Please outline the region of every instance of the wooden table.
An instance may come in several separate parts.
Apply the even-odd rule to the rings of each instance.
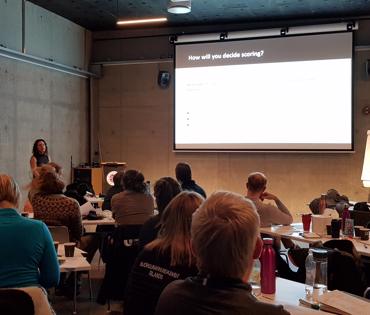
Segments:
[[[260,228],[260,232],[266,234],[270,235],[274,237],[282,237],[293,240],[293,241],[297,241],[305,243],[313,243],[319,241],[325,242],[334,239],[329,235],[323,235],[317,238],[309,238],[302,236],[303,228],[302,223],[294,223],[288,226],[278,225],[273,226],[269,227],[264,227]],[[357,251],[360,255],[370,257],[370,240],[366,241],[363,241],[357,238],[341,237],[338,239],[344,239],[351,240],[355,247]]]
[[[64,244],[59,244],[58,249],[58,257],[65,259],[60,265],[60,272],[72,272],[74,275],[74,292],[73,299],[74,305],[73,314],[77,314],[77,272],[86,271],[88,272],[89,287],[90,293],[90,298],[92,301],[92,294],[90,274],[91,266],[90,264],[82,254],[84,252],[76,247],[75,250],[74,257],[65,257],[64,248]]]
[[[257,297],[260,301],[268,303],[277,304],[283,305],[285,309],[291,313],[291,315],[306,315],[310,314],[314,315],[318,315],[329,314],[326,312],[316,310],[300,305],[299,300],[305,297],[305,289],[304,284],[280,278],[276,278],[276,293],[273,295],[261,295]]]

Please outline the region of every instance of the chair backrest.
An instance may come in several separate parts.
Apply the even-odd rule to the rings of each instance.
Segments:
[[[115,230],[107,235],[104,240],[102,257],[106,265],[105,273],[102,285],[97,299],[98,303],[104,304],[107,299],[123,300],[124,292],[129,274],[140,250],[139,245],[139,236],[142,225],[126,225],[116,227]]]
[[[354,210],[349,212],[351,217],[354,221],[354,225],[365,226],[367,226],[370,221],[370,211],[364,211]]]
[[[333,290],[337,289],[361,296],[364,292],[366,280],[366,276],[363,270],[361,261],[351,241],[347,240],[331,240],[324,243],[324,247],[331,249],[328,256],[328,289]]]
[[[0,289],[0,314],[14,314],[31,315],[35,315],[34,303],[30,295],[25,292],[21,290],[15,289]]]
[[[66,243],[70,241],[68,228],[65,226],[48,226],[50,232],[52,236],[53,240],[62,243]]]

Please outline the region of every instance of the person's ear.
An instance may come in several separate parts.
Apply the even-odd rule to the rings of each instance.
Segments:
[[[255,259],[259,258],[262,251],[263,243],[262,239],[258,236],[256,240],[256,242],[253,254],[253,259]]]

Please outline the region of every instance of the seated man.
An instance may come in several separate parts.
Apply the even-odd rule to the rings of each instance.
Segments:
[[[251,286],[247,283],[252,267],[253,259],[259,257],[263,243],[259,237],[259,219],[253,203],[239,195],[228,192],[216,192],[209,197],[198,209],[193,215],[191,233],[193,249],[197,260],[197,265],[200,272],[198,276],[175,281],[168,285],[161,295],[156,310],[156,315],[178,314],[176,315],[189,314],[195,315],[218,314],[228,315],[233,314],[280,314],[285,315],[290,314],[280,306],[260,302],[252,295]],[[227,257],[227,259],[220,259],[220,257]]]
[[[267,179],[263,173],[259,172],[254,172],[248,175],[248,180],[246,184],[247,190],[247,195],[246,197],[253,201],[254,204],[260,217],[260,227],[267,227],[273,224],[281,224],[288,225],[293,222],[293,218],[290,212],[278,197],[266,191]],[[301,281],[301,273],[297,274],[292,271],[287,263],[277,254],[277,267],[280,277],[281,277],[295,281]],[[282,238],[281,240],[285,248],[292,249],[296,247],[296,246],[292,240],[286,238]],[[274,247],[278,252],[280,249],[280,238],[276,239]],[[264,203],[264,199],[270,200],[274,200],[275,204],[276,205]]]
[[[286,206],[282,203],[278,197],[266,191],[267,180],[266,176],[262,173],[258,172],[253,173],[249,174],[247,184],[246,182],[247,192],[247,198],[253,201],[257,209],[257,211],[260,217],[260,221],[261,227],[269,226],[272,224],[281,224],[288,225],[293,222],[293,218]],[[263,203],[264,199],[270,200],[274,200],[276,207],[275,205]]]

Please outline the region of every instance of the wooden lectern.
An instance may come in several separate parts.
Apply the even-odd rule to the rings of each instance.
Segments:
[[[115,172],[121,171],[125,169],[127,163],[121,162],[104,162],[100,164],[100,167],[77,167],[73,169],[73,182],[84,182],[90,184],[93,188],[96,195],[103,193],[104,195],[112,185],[110,179],[114,176]]]

